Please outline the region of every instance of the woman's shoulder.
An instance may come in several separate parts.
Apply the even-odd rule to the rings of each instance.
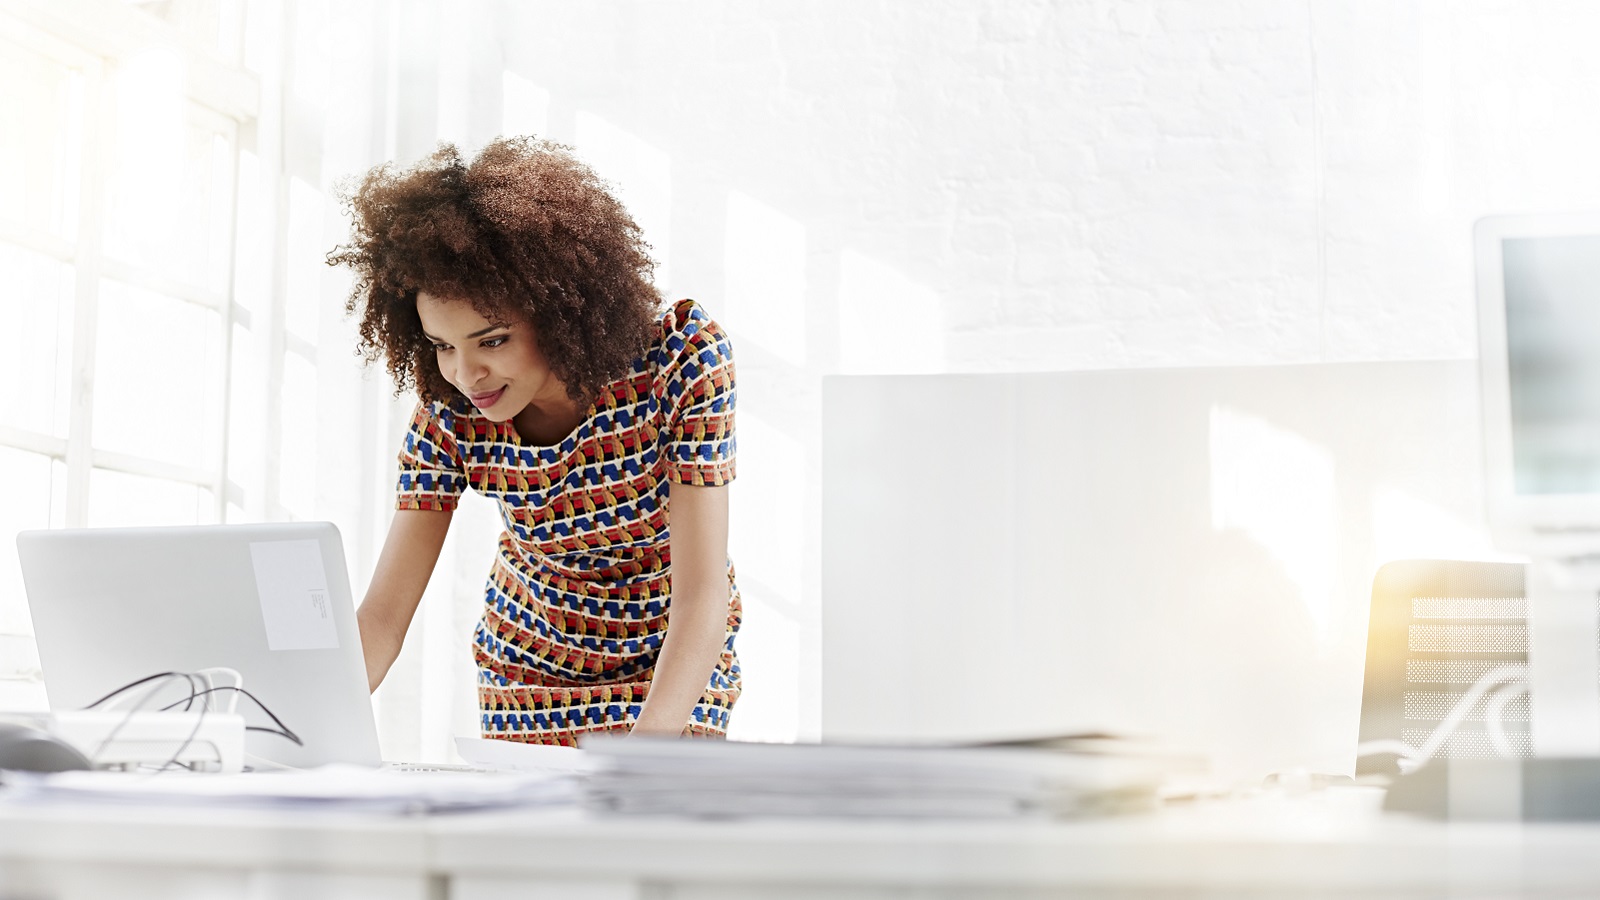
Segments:
[[[657,370],[679,367],[686,363],[713,365],[720,359],[731,358],[732,350],[725,332],[697,300],[686,298],[669,303],[657,317],[656,339],[649,353],[650,361]]]
[[[660,338],[666,339],[675,334],[680,335],[691,334],[707,327],[718,328],[709,313],[699,301],[691,298],[682,298],[668,303],[656,316],[657,333]]]
[[[474,431],[474,420],[482,414],[463,396],[457,396],[440,400],[419,399],[414,416],[414,428],[418,425],[430,425],[459,439],[467,439]]]

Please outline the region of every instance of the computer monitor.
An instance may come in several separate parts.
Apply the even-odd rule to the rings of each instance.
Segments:
[[[1600,349],[1600,214],[1493,216],[1478,221],[1475,231],[1481,386],[1484,429],[1486,502],[1490,525],[1500,546],[1542,556],[1563,556],[1600,551]]]
[[[1527,587],[1530,723],[1534,753],[1540,756],[1600,756],[1600,651],[1597,646],[1596,594],[1600,587],[1600,381],[1600,214],[1490,216],[1475,224],[1475,242],[1487,514],[1498,547],[1529,555]]]
[[[18,534],[17,545],[50,706],[54,710],[81,709],[121,686],[156,673],[226,667],[242,673],[243,685],[304,742],[298,746],[278,734],[253,730],[246,733],[246,753],[278,764],[301,767],[338,762],[377,766],[381,760],[339,531],[329,522],[185,527],[156,527],[30,531]],[[274,722],[243,697],[236,708],[248,725],[271,728]],[[171,692],[151,699],[145,708],[155,708],[173,701]]]

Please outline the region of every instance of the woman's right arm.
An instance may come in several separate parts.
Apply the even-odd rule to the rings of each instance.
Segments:
[[[451,511],[404,509],[395,512],[368,591],[357,611],[357,616],[370,690],[376,690],[400,652],[405,635],[439,556],[452,515]]]

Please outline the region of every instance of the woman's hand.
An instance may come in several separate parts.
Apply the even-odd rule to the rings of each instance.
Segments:
[[[669,508],[671,563],[671,601],[666,636],[655,668],[649,695],[632,728],[632,733],[679,737],[685,729],[693,709],[706,688],[726,640],[730,586],[727,573],[728,507],[728,486],[706,487],[674,483],[670,487]]]
[[[418,510],[398,510],[393,518],[368,591],[357,611],[357,618],[370,690],[376,690],[400,652],[405,635],[439,556],[452,516],[450,511]]]

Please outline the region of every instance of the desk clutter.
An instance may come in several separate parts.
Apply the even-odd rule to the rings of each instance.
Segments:
[[[1060,744],[954,747],[769,744],[596,736],[583,743],[589,764],[581,792],[586,809],[607,814],[683,815],[697,817],[1008,818],[1096,816],[1153,809],[1168,767],[1157,755],[1118,753],[1102,741],[1092,753]]]
[[[133,771],[0,772],[0,801],[23,803],[83,803],[415,814],[513,808],[579,807],[602,815],[669,815],[711,819],[785,817],[995,819],[1072,818],[1151,810],[1170,769],[1169,760],[1149,754],[1116,752],[1114,742],[969,747],[794,745],[594,736],[580,750],[461,739],[457,748],[473,767],[396,765],[378,769],[336,764],[309,769],[226,774],[151,767]]]

